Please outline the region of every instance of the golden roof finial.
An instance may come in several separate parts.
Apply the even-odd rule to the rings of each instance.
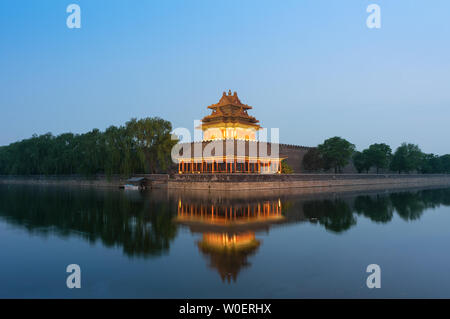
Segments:
[[[228,93],[229,96],[231,96],[231,90],[229,90]]]

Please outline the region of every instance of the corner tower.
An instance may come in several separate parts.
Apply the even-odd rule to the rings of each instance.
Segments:
[[[248,115],[248,110],[253,108],[239,101],[236,91],[233,95],[230,90],[228,94],[224,92],[218,103],[207,107],[212,110],[210,115],[204,117],[197,129],[203,130],[203,142],[179,143],[174,156],[178,162],[178,174],[233,173],[256,173],[260,174],[275,173],[281,173],[281,163],[283,159],[279,155],[279,144],[257,141],[256,132],[262,128],[253,116]]]
[[[253,107],[243,104],[242,104],[235,91],[233,96],[230,89],[227,95],[225,91],[217,104],[213,104],[207,107],[212,110],[212,113],[202,119],[202,123],[198,128],[203,130],[203,141],[233,139],[255,141],[256,139],[256,133],[260,128],[259,121],[255,119],[255,117],[248,115],[247,111]]]

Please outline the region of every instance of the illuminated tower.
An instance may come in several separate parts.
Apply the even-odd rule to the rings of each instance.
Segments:
[[[224,91],[219,103],[208,106],[212,111],[211,115],[206,116],[202,119],[202,123],[199,128],[203,130],[203,140],[205,141],[229,139],[234,139],[254,141],[256,140],[256,132],[261,128],[258,121],[252,116],[248,115],[247,111],[253,108],[252,107],[242,103],[239,99],[236,92],[232,95],[230,90],[227,95]]]
[[[280,157],[278,143],[269,143],[265,141],[258,141],[256,133],[261,127],[258,120],[247,113],[252,107],[241,102],[236,93],[229,90],[228,95],[225,91],[218,103],[208,106],[212,113],[204,117],[197,129],[203,130],[203,141],[177,144],[179,148],[175,151],[179,174],[188,174],[223,173],[230,174],[234,173],[247,174],[253,173],[262,174],[281,174],[281,162],[284,158]]]

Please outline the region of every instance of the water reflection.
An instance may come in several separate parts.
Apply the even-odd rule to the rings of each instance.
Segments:
[[[170,242],[176,237],[177,228],[173,221],[173,209],[168,201],[156,199],[152,196],[143,196],[138,193],[125,193],[117,191],[86,190],[53,187],[5,186],[0,185],[0,218],[12,225],[25,228],[29,233],[43,236],[54,235],[61,237],[78,236],[93,244],[99,240],[107,247],[122,247],[124,254],[128,256],[135,256],[148,257],[161,255],[169,250]]]
[[[202,240],[198,242],[199,249],[209,260],[209,266],[217,270],[223,281],[236,281],[237,276],[241,269],[249,266],[248,257],[255,254],[261,242],[255,235],[256,231],[265,230],[267,231],[271,224],[283,221],[282,209],[280,200],[262,201],[233,202],[228,200],[218,201],[204,200],[184,199],[180,196],[178,200],[178,209],[176,222],[189,227],[192,233],[202,233]]]
[[[317,222],[322,225],[328,230],[338,233],[347,230],[356,224],[356,219],[349,203],[341,199],[336,199],[332,200],[326,199],[322,200],[306,201],[303,205],[303,213],[306,219],[309,219],[309,221],[315,223]]]
[[[100,241],[105,247],[120,247],[126,256],[148,258],[170,253],[170,246],[177,236],[177,228],[186,227],[199,238],[196,245],[210,267],[218,272],[224,282],[236,281],[241,270],[251,266],[251,256],[262,251],[261,231],[266,233],[274,227],[296,223],[312,223],[320,225],[326,230],[336,234],[342,233],[357,225],[358,217],[365,217],[376,223],[389,223],[396,215],[406,221],[419,220],[425,210],[443,205],[450,206],[450,188],[376,193],[350,193],[322,195],[300,195],[266,194],[259,196],[226,196],[222,194],[169,192],[164,190],[147,193],[128,193],[116,190],[68,189],[51,187],[11,186],[0,185],[0,220],[18,228],[26,229],[30,234],[42,236],[54,235],[61,237],[77,236],[92,243]]]

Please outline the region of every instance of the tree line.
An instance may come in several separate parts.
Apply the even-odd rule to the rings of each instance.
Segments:
[[[442,173],[450,173],[450,154],[440,156],[433,154],[427,154],[421,151],[418,145],[407,143],[403,143],[393,152],[390,146],[384,143],[376,143],[361,151],[357,151],[354,144],[340,137],[334,137],[326,140],[315,148],[311,148],[305,155],[303,159],[303,167],[308,171],[328,171],[333,169],[335,173],[340,173],[345,166],[351,163],[359,173],[368,173],[373,168],[377,174],[381,171],[385,172],[408,173],[412,172],[429,174]]]
[[[138,120],[134,118],[119,127],[111,126],[102,132],[96,128],[84,134],[65,133],[55,136],[50,133],[32,136],[31,138],[0,147],[0,175],[69,175],[74,174],[87,175],[104,174],[108,175],[119,174],[126,176],[143,173],[155,173],[168,172],[172,164],[171,157],[171,149],[177,142],[171,135],[172,127],[171,123],[158,117],[151,117]],[[307,152],[303,159],[304,170],[314,172],[334,170],[335,174],[341,172],[345,166],[351,163],[359,173],[369,173],[373,168],[376,172],[421,173],[450,173],[450,154],[440,156],[423,153],[418,145],[404,143],[393,152],[389,145],[382,143],[373,144],[361,151],[357,151],[354,144],[340,137],[332,137]],[[282,169],[283,173],[292,173],[291,169],[283,162]]]
[[[128,176],[133,174],[166,172],[170,168],[171,162],[171,148],[177,141],[172,139],[172,126],[170,122],[157,117],[150,117],[138,120],[134,118],[119,127],[113,126],[108,127],[104,132],[94,129],[84,134],[65,133],[55,136],[50,133],[39,135],[34,135],[30,138],[0,148],[0,174],[7,175],[41,175],[78,174],[85,175],[104,174],[108,175],[119,174]]]

